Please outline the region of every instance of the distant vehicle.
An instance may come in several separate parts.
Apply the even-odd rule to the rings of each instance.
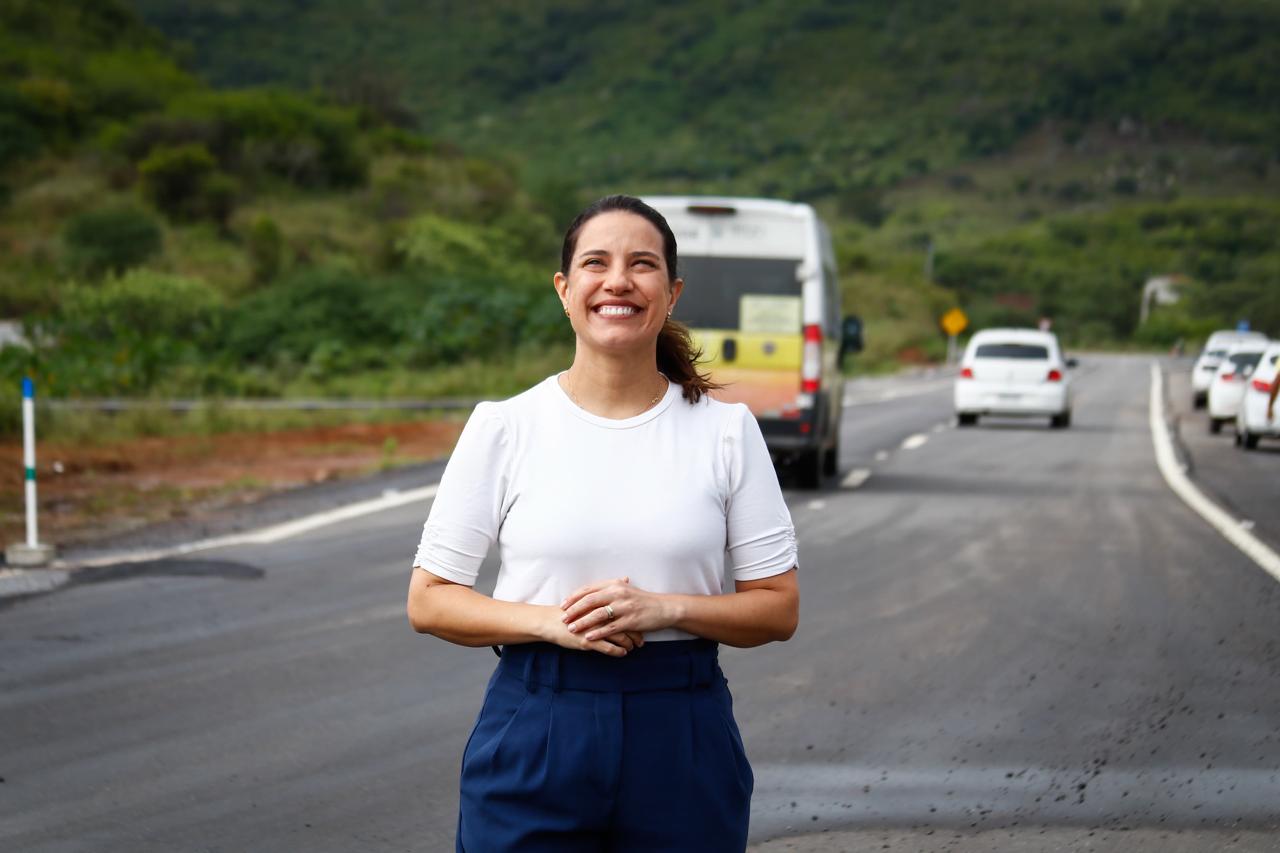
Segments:
[[[762,199],[709,197],[649,197],[644,200],[668,219],[679,245],[679,275],[686,283],[674,317],[688,326],[707,359],[706,366],[714,380],[727,386],[716,398],[746,404],[756,416],[773,459],[794,464],[802,487],[818,488],[823,476],[837,473],[844,380],[840,369],[846,353],[862,349],[861,321],[853,315],[842,319],[835,258],[828,229],[809,205]]]
[[[1261,356],[1244,391],[1236,418],[1236,444],[1247,449],[1255,449],[1261,438],[1280,439],[1280,399],[1276,405],[1276,416],[1268,420],[1266,413],[1272,384],[1280,380],[1277,375],[1280,364],[1280,342],[1272,341]]]
[[[1241,400],[1256,366],[1266,347],[1266,343],[1247,342],[1230,345],[1211,382],[1207,395],[1210,433],[1220,433],[1223,424],[1235,422]]]
[[[1251,342],[1265,345],[1268,339],[1266,335],[1253,331],[1220,330],[1211,334],[1193,366],[1191,376],[1191,382],[1193,397],[1193,408],[1199,409],[1206,405],[1209,387],[1216,372],[1229,347],[1233,344]]]
[[[980,416],[1049,416],[1052,428],[1065,428],[1070,425],[1072,413],[1072,394],[1067,369],[1076,365],[1075,359],[1064,360],[1056,335],[1048,331],[997,328],[978,331],[969,341],[961,361],[961,370],[955,384],[954,403],[958,425],[963,427],[976,424]]]

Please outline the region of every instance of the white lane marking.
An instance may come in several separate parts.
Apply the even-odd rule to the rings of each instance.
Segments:
[[[816,499],[810,501],[807,505],[808,508],[812,510],[819,510],[824,509],[826,505],[825,501]]]
[[[848,489],[857,489],[867,481],[871,474],[870,469],[860,468],[850,470],[841,482],[841,488]]]
[[[939,423],[932,428],[932,432],[936,434],[943,432],[947,428],[948,424],[944,423]]]
[[[428,500],[436,495],[438,483],[406,491],[387,490],[381,497],[358,502],[256,530],[210,538],[167,547],[114,553],[73,561],[57,561],[60,568],[97,566],[165,559],[211,549],[250,544],[272,544],[329,525],[412,503]]]
[[[889,451],[881,450],[877,451],[874,457],[875,461],[884,461],[888,459],[890,455]]]
[[[1151,366],[1151,382],[1149,420],[1158,468],[1169,486],[1182,500],[1231,543],[1276,579],[1280,581],[1280,555],[1252,534],[1246,526],[1216,505],[1193,484],[1177,461],[1163,415],[1163,377],[1158,364],[1153,362]]]
[[[924,445],[928,440],[928,436],[924,434],[915,434],[905,439],[900,447],[904,450],[911,450],[916,449]]]

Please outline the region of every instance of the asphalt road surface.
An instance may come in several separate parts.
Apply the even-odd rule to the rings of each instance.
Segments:
[[[1179,501],[1156,470],[1147,418],[1149,359],[1093,356],[1082,359],[1073,427],[1059,432],[1040,422],[992,421],[961,430],[951,426],[950,382],[940,377],[855,383],[845,415],[841,476],[820,493],[787,491],[801,544],[802,622],[792,642],[722,654],[757,781],[751,830],[754,850],[1276,850],[1280,819],[1280,586]],[[98,570],[55,594],[11,602],[0,611],[0,851],[432,851],[452,849],[459,758],[495,657],[411,633],[402,610],[409,563],[427,506],[420,504],[320,529],[295,540]],[[1280,453],[1260,453],[1238,472],[1191,448],[1194,475],[1260,506],[1280,492]],[[1253,513],[1256,532],[1275,543],[1280,514]]]

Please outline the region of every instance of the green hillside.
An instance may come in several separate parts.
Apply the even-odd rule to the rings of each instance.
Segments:
[[[1169,0],[943,3],[920,0],[777,0],[639,4],[607,0],[497,0],[482,7],[446,0],[426,4],[397,0],[357,5],[321,0],[303,6],[278,0],[230,0],[199,5],[133,0],[149,21],[183,43],[193,66],[219,84],[277,83],[329,91],[369,88],[415,118],[418,126],[467,150],[498,151],[555,210],[558,188],[756,194],[814,201],[835,224],[849,303],[868,315],[875,362],[939,352],[933,318],[957,299],[978,319],[1029,323],[1048,313],[1076,344],[1127,341],[1136,333],[1138,293],[1147,274],[1178,273],[1196,280],[1196,309],[1163,325],[1162,343],[1244,316],[1278,333],[1276,248],[1249,240],[1226,246],[1209,222],[1274,222],[1280,173],[1280,5],[1266,0]],[[1134,239],[1062,240],[1060,234],[1108,232],[1114,222],[1151,221],[1146,211],[1176,201],[1181,223],[1172,237],[1152,228],[1119,229]],[[935,281],[924,280],[930,245],[935,253]]]
[[[373,105],[270,88],[214,90],[180,66],[170,45],[125,5],[104,0],[0,0],[0,141],[0,316],[21,318],[33,347],[0,349],[0,394],[11,395],[21,374],[34,375],[48,396],[143,395],[468,394],[510,391],[547,368],[547,352],[563,354],[567,339],[548,280],[559,242],[553,217],[522,189],[510,168],[403,129]],[[1,425],[12,427],[9,405]]]
[[[582,201],[606,190],[757,194],[812,200],[833,225],[847,306],[867,318],[869,350],[853,363],[861,371],[940,355],[939,314],[960,303],[978,323],[1030,323],[1049,315],[1070,345],[1163,345],[1242,318],[1280,334],[1280,145],[1280,5],[1166,0],[948,5],[918,2],[501,2],[476,4],[257,0],[194,4],[139,0],[0,0],[0,316],[21,317],[36,348],[0,350],[0,383],[32,371],[51,395],[419,394],[509,391],[563,359],[568,341],[547,284],[560,229]],[[1138,329],[1138,292],[1150,274],[1184,275],[1187,300]]]
[[[149,20],[189,47],[195,66],[218,84],[286,83],[298,87],[334,85],[355,73],[393,81],[425,129],[470,144],[504,148],[516,140],[534,166],[594,183],[644,180],[811,197],[938,172],[970,159],[1006,151],[1029,131],[1050,120],[1082,127],[1092,122],[1128,122],[1146,134],[1179,131],[1215,141],[1257,146],[1256,157],[1273,158],[1280,148],[1280,7],[1266,0],[1220,3],[1186,0],[941,3],[934,0],[701,0],[689,3],[630,3],[623,0],[498,0],[484,4],[390,0],[370,5],[321,0],[301,6],[285,0],[228,0],[200,5],[134,0]]]

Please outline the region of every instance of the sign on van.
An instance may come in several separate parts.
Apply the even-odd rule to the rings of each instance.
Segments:
[[[740,297],[739,314],[739,329],[742,334],[798,334],[802,326],[802,298],[798,296],[747,294]]]

